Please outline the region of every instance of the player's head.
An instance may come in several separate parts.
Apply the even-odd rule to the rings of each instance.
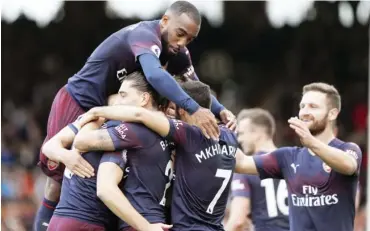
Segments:
[[[249,109],[244,109],[238,114],[237,119],[237,131],[238,141],[242,148],[245,153],[253,153],[257,151],[257,146],[262,143],[267,141],[272,140],[275,133],[276,128],[275,121],[271,113],[266,110],[259,108],[253,108]]]
[[[192,4],[186,1],[177,1],[171,5],[162,17],[161,21],[161,25],[162,39],[166,44],[169,52],[175,54],[179,52],[180,48],[184,47],[194,39],[198,34],[200,29],[201,21],[201,17],[199,12],[196,7]]]
[[[341,98],[337,90],[334,86],[325,83],[315,82],[304,86],[302,98],[300,103],[299,118],[307,123],[308,127],[310,131],[313,135],[317,135],[321,133],[326,129],[333,131],[333,126],[336,119],[341,109]]]
[[[211,105],[211,94],[210,87],[206,84],[203,83],[199,81],[189,81],[179,84],[182,88],[194,101],[198,103],[201,107],[210,109]],[[176,118],[184,121],[190,123],[194,123],[191,119],[191,117],[188,112],[187,112],[183,109],[177,107],[176,112]]]
[[[119,95],[120,97],[116,100],[115,104],[128,105],[144,107],[149,109],[156,108],[156,109],[162,105],[168,104],[168,102],[162,98],[156,90],[148,83],[144,75],[140,72],[134,72],[124,78],[119,91]]]

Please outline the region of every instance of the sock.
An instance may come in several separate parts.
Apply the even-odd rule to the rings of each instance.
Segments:
[[[48,227],[50,221],[54,211],[58,203],[58,202],[51,201],[44,198],[40,207],[37,213],[34,224],[34,231],[46,231]]]

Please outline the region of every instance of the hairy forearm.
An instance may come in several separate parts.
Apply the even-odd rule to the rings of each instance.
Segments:
[[[339,149],[330,146],[318,140],[313,144],[309,149],[322,159],[326,164],[334,170],[338,172],[346,175],[350,175],[354,174],[357,168],[357,163],[354,158],[343,151]]]
[[[98,191],[98,196],[111,211],[118,217],[123,220],[132,227],[137,230],[148,230],[148,227],[150,224],[144,217],[140,215],[130,203],[124,195],[117,185],[111,186],[105,186],[103,190]]]

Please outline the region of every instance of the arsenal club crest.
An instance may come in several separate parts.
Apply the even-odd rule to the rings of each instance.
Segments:
[[[47,162],[47,166],[50,171],[52,171],[56,169],[59,165],[59,163],[51,160],[48,160]]]
[[[332,169],[331,170],[331,166],[330,168],[326,163],[323,163],[323,168],[325,172],[330,173]]]

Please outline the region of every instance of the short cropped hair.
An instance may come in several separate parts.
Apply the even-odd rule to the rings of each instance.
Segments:
[[[328,83],[319,82],[315,82],[304,86],[303,89],[303,95],[308,92],[311,91],[315,91],[320,92],[326,94],[327,98],[329,102],[329,107],[332,108],[337,108],[340,112],[341,108],[341,97],[337,89],[332,85],[326,84]]]
[[[184,13],[188,15],[197,25],[200,25],[201,23],[201,16],[197,8],[192,4],[186,1],[175,1],[169,8],[169,10],[179,16],[180,15]]]
[[[156,107],[160,106],[164,106],[168,105],[168,100],[160,95],[149,83],[144,75],[141,71],[136,71],[126,76],[123,81],[132,81],[132,87],[143,93],[146,92],[150,94],[152,98],[152,105]]]
[[[238,124],[241,120],[246,119],[250,119],[252,124],[263,127],[266,129],[266,133],[271,137],[273,137],[275,133],[276,129],[276,126],[275,121],[271,113],[268,111],[261,108],[253,108],[249,109],[244,109],[240,111],[237,117]]]
[[[202,107],[210,109],[211,105],[211,94],[210,87],[206,84],[203,83],[199,81],[189,81],[181,83],[180,84],[180,85],[184,91]]]

